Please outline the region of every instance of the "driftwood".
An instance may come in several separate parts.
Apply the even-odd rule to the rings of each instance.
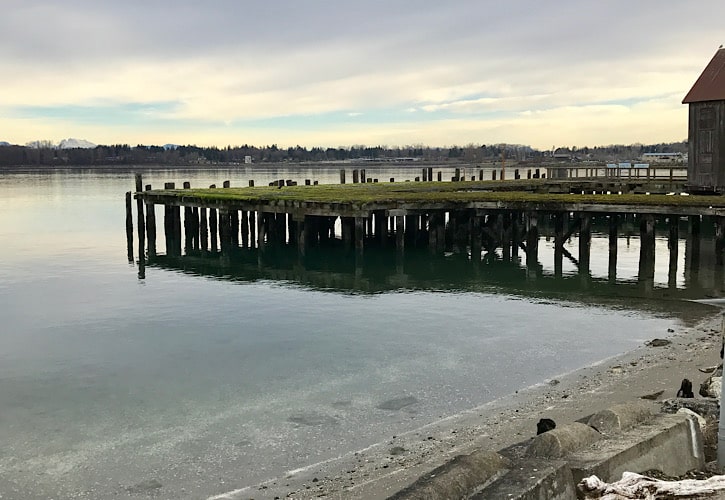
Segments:
[[[584,498],[588,500],[645,500],[668,499],[702,499],[725,498],[725,475],[714,476],[704,480],[687,479],[678,481],[665,481],[653,479],[636,473],[624,472],[620,481],[613,483],[605,483],[596,476],[591,476],[583,479],[578,485],[579,490],[584,494]]]

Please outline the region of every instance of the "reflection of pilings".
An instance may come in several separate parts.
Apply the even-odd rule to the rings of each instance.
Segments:
[[[127,246],[127,255],[129,262],[134,263],[133,250],[133,231],[132,208],[132,194],[130,191],[126,193],[125,197],[126,213],[126,224]]]
[[[677,270],[679,244],[679,216],[669,216],[668,219],[669,230],[668,239],[669,259],[668,274],[668,288],[676,288]]]
[[[646,290],[651,290],[653,286],[655,263],[655,219],[653,214],[642,214],[640,224],[640,252],[638,280],[643,284]]]
[[[619,215],[615,214],[609,214],[609,241],[608,278],[611,283],[615,282],[617,273],[618,239]]]

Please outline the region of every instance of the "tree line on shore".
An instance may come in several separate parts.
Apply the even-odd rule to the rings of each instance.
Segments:
[[[687,153],[687,142],[651,144],[615,145],[591,147],[564,147],[541,151],[526,145],[505,144],[432,147],[420,145],[399,147],[377,146],[356,146],[332,148],[313,147],[309,148],[300,146],[281,148],[275,144],[261,147],[252,146],[202,147],[193,145],[181,146],[156,146],[119,144],[113,145],[100,145],[93,148],[78,148],[62,149],[55,147],[46,140],[25,146],[9,145],[0,147],[0,166],[95,166],[118,165],[197,165],[299,162],[323,162],[363,160],[370,161],[387,161],[476,162],[499,161],[503,158],[514,161],[546,161],[555,158],[573,161],[591,160],[598,161],[629,160],[638,158],[644,153]]]

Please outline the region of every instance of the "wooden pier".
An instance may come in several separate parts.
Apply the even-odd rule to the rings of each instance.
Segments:
[[[592,225],[608,227],[610,279],[616,279],[618,237],[624,220],[637,227],[640,241],[640,280],[651,283],[654,272],[655,227],[666,225],[671,266],[676,266],[680,227],[686,219],[688,235],[694,238],[689,258],[699,251],[699,235],[703,227],[714,232],[716,265],[722,266],[725,243],[725,198],[713,196],[688,196],[664,194],[683,190],[683,183],[666,178],[619,178],[611,175],[593,179],[520,179],[516,180],[432,182],[433,172],[424,171],[425,182],[359,182],[360,172],[353,171],[353,184],[327,185],[301,185],[281,180],[268,187],[233,187],[227,182],[199,190],[184,182],[180,190],[172,182],[155,191],[149,184],[141,191],[142,179],[137,175],[135,197],[137,201],[139,242],[147,241],[139,246],[139,255],[157,256],[155,205],[163,206],[166,256],[175,257],[200,253],[227,256],[235,249],[255,249],[260,256],[274,248],[294,249],[301,260],[311,249],[336,247],[360,260],[369,249],[383,250],[399,258],[409,251],[425,249],[432,256],[448,252],[467,255],[470,260],[479,262],[486,253],[499,248],[506,262],[518,257],[520,251],[526,258],[526,268],[536,273],[541,227],[551,228],[555,249],[555,275],[561,275],[564,257],[574,263],[584,277],[589,273]],[[564,246],[573,234],[579,237],[576,257]],[[130,196],[127,196],[127,231],[132,220]]]

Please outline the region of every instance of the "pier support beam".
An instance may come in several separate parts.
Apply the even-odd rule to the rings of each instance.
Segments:
[[[365,223],[367,219],[366,217],[355,217],[354,222],[354,240],[355,252],[357,257],[362,257],[364,252],[364,231]]]
[[[526,219],[526,265],[528,270],[535,270],[538,266],[538,241],[539,237],[538,228],[538,212],[527,212]]]
[[[668,238],[669,262],[668,271],[668,287],[672,289],[676,288],[677,282],[677,269],[679,245],[679,216],[670,216],[668,219],[668,226],[669,231]]]
[[[645,291],[651,291],[653,287],[655,262],[655,217],[651,214],[644,214],[641,216],[640,229],[640,255],[638,279],[644,287]]]
[[[582,213],[579,215],[580,219],[579,244],[579,273],[583,276],[589,276],[590,270],[591,229],[591,215],[588,213]]]
[[[471,260],[474,262],[480,262],[482,250],[482,230],[481,223],[482,217],[474,213],[472,214],[470,222],[471,226]]]
[[[267,214],[262,212],[258,212],[257,217],[257,247],[260,252],[264,251],[266,244],[266,224]]]
[[[611,284],[616,282],[617,270],[618,246],[618,238],[619,216],[618,214],[609,214],[609,248],[608,271],[608,280]]]
[[[564,238],[564,215],[561,211],[554,214],[554,273],[556,277],[561,277],[563,273],[563,260]]]
[[[716,265],[721,266],[723,265],[723,252],[725,249],[725,217],[719,216],[715,218],[715,251]]]
[[[396,251],[398,255],[403,255],[405,248],[405,236],[404,225],[405,217],[402,215],[396,215],[395,218],[395,225],[396,247]]]

